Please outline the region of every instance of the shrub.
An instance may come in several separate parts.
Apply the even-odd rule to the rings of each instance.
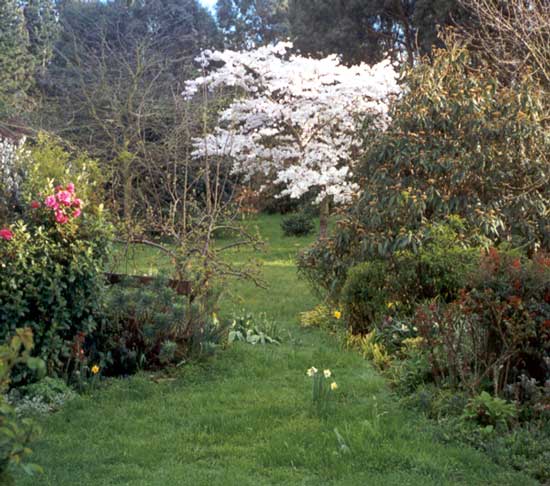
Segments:
[[[312,233],[314,225],[309,216],[302,212],[285,217],[282,221],[281,225],[283,232],[285,236],[306,236]]]
[[[382,261],[373,261],[359,264],[350,269],[345,285],[342,291],[342,303],[345,317],[352,332],[359,334],[372,330],[377,322],[382,316],[386,309],[386,303],[390,301],[390,295],[388,291],[388,265]]]
[[[28,474],[40,471],[38,466],[24,462],[31,452],[27,444],[34,439],[39,431],[30,419],[18,419],[15,410],[10,404],[6,402],[5,395],[11,382],[12,369],[16,366],[26,366],[38,372],[43,369],[43,361],[30,357],[33,346],[33,334],[30,328],[25,329],[17,329],[11,337],[4,344],[0,345],[0,484],[14,484],[10,470],[12,466],[22,467]]]
[[[34,354],[44,359],[50,373],[61,372],[71,353],[71,345],[78,334],[88,335],[93,332],[102,316],[103,269],[108,250],[110,230],[101,212],[94,216],[88,214],[84,203],[77,197],[73,184],[59,187],[44,198],[43,202],[35,201],[29,210],[26,221],[19,221],[9,228],[11,235],[9,239],[0,239],[0,264],[2,268],[2,278],[0,282],[0,342],[13,333],[17,327],[28,326],[33,330],[35,341]],[[14,381],[29,380],[27,371],[22,368],[20,376],[15,376]]]
[[[89,349],[89,354],[102,364],[106,375],[123,375],[133,373],[139,369],[152,369],[181,362],[192,354],[202,354],[221,341],[223,329],[217,318],[211,317],[211,310],[200,309],[197,304],[191,303],[188,297],[179,295],[167,285],[166,279],[158,278],[148,285],[141,287],[131,287],[131,282],[123,282],[112,287],[106,294],[106,318],[86,344]]]
[[[483,259],[479,271],[471,281],[469,290],[463,291],[459,299],[449,305],[433,304],[419,307],[415,320],[419,333],[424,339],[436,379],[447,381],[455,386],[462,386],[475,393],[485,388],[492,389],[495,394],[501,394],[507,386],[517,382],[522,375],[535,379],[542,386],[550,377],[549,361],[550,355],[550,259],[541,255],[523,262],[519,259],[492,248]]]
[[[449,215],[457,214],[466,222],[466,235],[480,233],[494,244],[507,241],[533,249],[550,247],[550,227],[546,213],[550,202],[550,184],[546,183],[549,166],[546,154],[550,152],[545,95],[529,75],[519,76],[513,84],[506,86],[500,83],[491,69],[479,64],[463,46],[450,44],[448,49],[435,51],[433,60],[417,63],[405,73],[404,80],[407,87],[391,109],[391,123],[387,130],[377,134],[366,133],[367,155],[357,168],[364,181],[360,195],[340,217],[337,231],[327,240],[317,243],[300,258],[301,273],[316,287],[320,286],[337,298],[350,266],[374,258],[388,258],[405,250],[416,254],[425,243],[427,226],[444,221]]]
[[[473,420],[482,426],[499,427],[507,428],[516,416],[517,412],[515,405],[504,400],[498,397],[494,397],[484,391],[477,396],[471,398],[466,406],[463,417],[469,420]]]
[[[397,306],[399,313],[411,314],[418,302],[436,297],[445,301],[451,301],[458,296],[458,291],[465,286],[470,274],[479,261],[479,248],[487,242],[475,233],[467,235],[470,231],[466,227],[463,220],[455,216],[450,216],[443,222],[428,225],[425,230],[424,245],[415,252],[408,250],[396,252],[389,260],[374,259],[369,261],[383,262],[375,265],[384,265],[384,271],[387,275],[383,284],[385,297]],[[349,301],[349,296],[344,295],[349,290],[348,281],[352,272],[357,280],[357,272],[363,272],[365,284],[369,282],[368,267],[369,263],[357,265],[356,270],[349,270],[347,262],[333,262],[322,257],[317,259],[313,256],[322,251],[324,256],[331,255],[333,247],[329,241],[326,249],[314,249],[300,257],[299,266],[301,273],[312,283],[328,292],[332,299]],[[343,275],[347,277],[342,286]]]

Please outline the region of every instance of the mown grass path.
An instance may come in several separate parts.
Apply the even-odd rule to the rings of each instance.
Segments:
[[[256,255],[264,261],[264,275],[270,284],[269,290],[260,290],[247,283],[235,283],[223,303],[223,312],[243,308],[255,312],[268,312],[291,334],[282,346],[253,346],[239,343],[219,352],[205,363],[183,367],[174,381],[155,382],[146,373],[127,380],[116,380],[92,395],[77,399],[44,421],[44,438],[36,445],[34,459],[46,469],[42,477],[20,480],[23,485],[79,486],[268,485],[530,485],[533,481],[518,473],[496,466],[480,453],[461,445],[451,446],[436,442],[426,421],[401,408],[381,377],[358,354],[343,350],[334,339],[317,330],[302,330],[297,325],[297,314],[314,306],[317,301],[296,274],[292,254],[308,240],[281,237],[278,217],[264,217],[258,221],[261,232],[270,244],[265,254]],[[310,409],[310,383],[304,372],[312,365],[333,370],[339,385],[331,411],[326,418],[318,418]],[[247,260],[253,255],[244,252],[232,254],[232,258]]]

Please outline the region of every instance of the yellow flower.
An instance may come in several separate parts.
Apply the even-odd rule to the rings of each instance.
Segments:
[[[100,369],[101,368],[97,365],[93,365],[95,366],[92,366],[91,370],[92,374],[96,375],[97,374],[99,373]]]
[[[330,386],[330,389],[333,391],[337,389],[338,387],[337,383],[336,382],[332,382]]]
[[[333,315],[336,319],[340,319],[341,317],[341,312],[337,310],[335,310],[333,314]]]
[[[318,371],[315,367],[311,367],[311,368],[307,370],[307,375],[311,377],[315,375]]]
[[[325,378],[327,378],[331,377],[331,373],[330,369],[325,369],[323,373],[324,373]]]

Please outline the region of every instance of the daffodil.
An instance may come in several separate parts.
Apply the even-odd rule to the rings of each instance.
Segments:
[[[333,392],[334,391],[338,388],[338,386],[336,382],[332,382],[330,386],[330,388]]]
[[[307,375],[311,377],[315,375],[318,371],[315,367],[311,367],[311,368],[307,370]]]
[[[327,378],[331,377],[331,373],[330,369],[325,369],[323,373],[324,373],[325,378]]]
[[[341,317],[341,312],[337,310],[336,309],[333,313],[333,315],[336,319],[340,319]]]
[[[101,368],[97,365],[93,365],[95,366],[92,366],[91,370],[92,374],[96,375],[97,374],[99,373],[100,369]]]

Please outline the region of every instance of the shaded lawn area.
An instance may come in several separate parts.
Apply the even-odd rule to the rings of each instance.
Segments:
[[[266,312],[288,331],[289,336],[281,346],[255,346],[237,343],[202,363],[184,366],[176,373],[174,381],[155,382],[145,373],[123,380],[112,380],[105,388],[71,402],[61,411],[44,420],[44,437],[35,446],[34,460],[46,469],[42,477],[21,478],[21,485],[83,486],[218,485],[526,485],[537,484],[523,475],[495,465],[481,453],[461,445],[445,445],[435,441],[427,421],[400,407],[382,378],[356,353],[342,350],[335,339],[317,330],[306,330],[298,328],[298,313],[313,307],[317,300],[297,277],[293,257],[297,249],[307,244],[312,238],[282,238],[279,216],[262,216],[256,223],[269,246],[263,255],[247,251],[233,252],[230,257],[243,262],[254,256],[264,261],[263,276],[271,284],[268,290],[258,289],[246,282],[234,282],[222,302],[222,315],[243,308],[255,312]],[[312,365],[333,370],[339,387],[327,418],[317,418],[310,406],[310,382],[304,372]],[[134,268],[143,269],[164,264],[152,260],[145,250],[134,259]]]

